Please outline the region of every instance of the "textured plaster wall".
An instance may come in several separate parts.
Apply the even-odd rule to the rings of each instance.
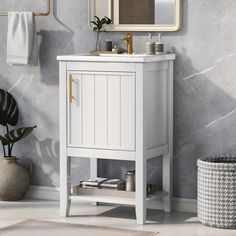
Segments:
[[[175,197],[196,198],[196,162],[198,157],[219,154],[234,153],[236,146],[236,68],[235,64],[236,54],[236,1],[232,0],[223,1],[219,0],[184,0],[184,25],[181,32],[165,33],[163,38],[168,48],[177,54],[177,59],[175,64],[174,91],[174,193]],[[38,33],[38,39],[40,43],[40,67],[11,67],[6,64],[6,47],[7,17],[0,17],[0,87],[9,91],[17,98],[21,113],[20,125],[39,125],[33,135],[16,145],[15,154],[32,159],[35,165],[31,183],[35,185],[54,186],[59,186],[59,151],[58,88],[58,63],[55,59],[57,55],[64,54],[82,53],[94,49],[95,43],[95,35],[89,29],[87,23],[87,0],[53,0],[53,13],[48,17],[37,17]],[[123,176],[126,170],[135,168],[132,163],[125,162],[101,161],[99,167],[100,173],[112,177]],[[89,161],[79,159],[73,162],[73,178],[75,182],[88,176]],[[161,170],[161,159],[156,159],[148,162],[149,172],[149,181],[160,186]],[[134,44],[136,52],[144,52],[145,33],[135,33]],[[21,0],[20,8],[31,9],[37,6],[39,10],[45,9],[45,1],[38,0],[38,5],[29,0]],[[0,2],[0,9],[19,9],[19,1],[5,1]],[[107,37],[124,47],[120,40],[122,33],[110,33],[102,36]]]

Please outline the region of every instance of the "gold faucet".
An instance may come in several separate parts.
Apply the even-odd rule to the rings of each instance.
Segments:
[[[127,42],[127,53],[129,54],[133,54],[133,37],[131,33],[127,33],[127,34],[122,40]]]

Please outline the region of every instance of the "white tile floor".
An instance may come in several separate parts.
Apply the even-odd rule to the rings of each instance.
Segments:
[[[71,217],[67,218],[59,218],[59,202],[28,200],[21,202],[0,202],[0,228],[28,219],[34,219],[54,221],[73,223],[102,226],[135,229],[140,229],[150,231],[160,232],[160,236],[236,236],[236,230],[225,230],[212,228],[201,225],[194,214],[180,213],[165,214],[157,211],[148,211],[148,223],[144,226],[137,226],[135,219],[134,209],[127,207],[101,206],[91,206],[87,204],[83,204],[73,203],[71,210]]]

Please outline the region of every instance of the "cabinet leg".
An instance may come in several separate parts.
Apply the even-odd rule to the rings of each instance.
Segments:
[[[71,182],[71,158],[69,157],[62,157],[60,161],[60,214],[62,217],[66,217],[69,216],[69,212],[71,203],[71,201],[69,198],[70,194]]]
[[[163,191],[167,192],[168,194],[163,199],[163,203],[164,211],[167,212],[171,212],[172,210],[173,186],[173,179],[172,175],[173,171],[173,61],[169,61],[168,82],[168,142],[169,150],[167,154],[163,155]]]
[[[97,176],[97,162],[98,162],[96,158],[91,158],[90,161],[90,177],[92,178],[96,178]],[[92,207],[93,206],[97,206],[99,204],[96,202],[91,202]]]
[[[172,159],[170,154],[169,153],[165,155],[163,155],[163,191],[168,194],[163,197],[163,203],[164,211],[167,212],[171,212],[172,210],[172,169]]]
[[[144,225],[146,222],[146,213],[147,215],[146,205],[145,208],[142,204],[140,205],[136,205],[136,220],[138,225]]]
[[[136,158],[139,160],[136,160],[136,214],[137,224],[144,225],[146,222],[147,207],[146,204],[146,177],[146,159],[145,161],[143,157],[141,158]]]
[[[68,200],[64,200],[63,203],[61,200],[60,205],[60,216],[63,217],[68,217],[69,215],[70,208],[71,204],[71,200],[69,198]]]

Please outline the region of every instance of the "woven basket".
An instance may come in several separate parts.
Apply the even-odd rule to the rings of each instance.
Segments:
[[[214,157],[210,157],[204,158],[198,160],[198,215],[199,219],[203,224],[214,227],[223,228],[236,228],[236,157],[228,156],[218,156]]]

